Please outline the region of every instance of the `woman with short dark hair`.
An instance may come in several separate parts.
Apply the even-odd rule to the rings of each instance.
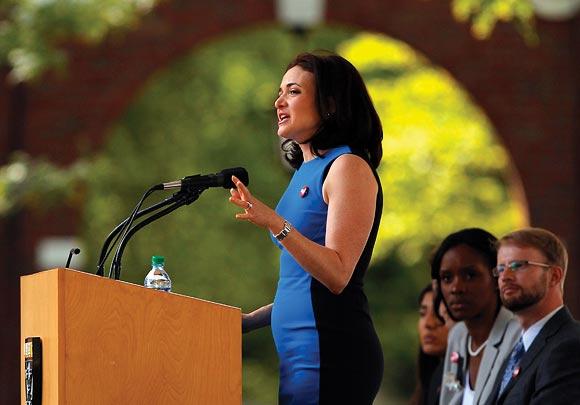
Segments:
[[[288,161],[296,170],[288,187],[274,211],[254,196],[238,179],[233,178],[236,188],[231,190],[231,202],[245,210],[236,217],[269,230],[276,245],[281,249],[279,281],[274,302],[243,317],[243,331],[271,324],[280,363],[279,403],[284,404],[372,404],[380,386],[383,369],[382,349],[370,316],[367,299],[363,290],[363,278],[368,267],[378,230],[382,209],[382,192],[376,169],[382,157],[382,130],[380,121],[360,75],[351,63],[338,55],[305,53],[297,56],[288,66],[280,85],[275,103],[278,122],[277,135],[285,139],[283,147]]]

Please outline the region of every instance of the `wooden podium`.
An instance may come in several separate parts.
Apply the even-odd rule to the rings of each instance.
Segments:
[[[241,313],[240,309],[176,294],[152,290],[136,285],[68,269],[59,268],[21,277],[21,348],[26,337],[39,336],[42,340],[42,405],[83,404],[197,404],[202,405],[241,404],[242,390],[241,363]],[[24,405],[24,353],[21,357],[21,397]]]

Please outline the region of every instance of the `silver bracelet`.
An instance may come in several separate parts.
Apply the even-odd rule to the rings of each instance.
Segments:
[[[291,224],[289,222],[285,221],[284,220],[284,225],[282,230],[277,234],[274,235],[274,236],[278,241],[282,241],[290,232],[293,229]]]

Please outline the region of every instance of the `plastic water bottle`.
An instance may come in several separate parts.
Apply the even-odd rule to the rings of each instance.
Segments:
[[[152,267],[151,269],[145,278],[144,283],[145,287],[163,291],[171,292],[172,282],[164,268],[164,264],[165,260],[163,256],[152,256]]]

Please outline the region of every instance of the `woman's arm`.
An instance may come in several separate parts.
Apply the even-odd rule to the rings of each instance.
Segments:
[[[335,294],[340,294],[349,282],[369,236],[373,224],[378,186],[370,167],[363,159],[355,155],[349,154],[338,157],[330,168],[323,186],[323,196],[328,205],[328,211],[325,247],[312,241],[293,229],[281,243],[303,268]],[[284,219],[273,210],[255,198],[237,178],[232,178],[237,189],[232,189],[230,201],[246,210],[235,216],[239,219],[247,220],[259,226],[267,228],[274,234],[280,233],[284,224]]]
[[[248,314],[242,314],[242,333],[246,333],[263,327],[271,325],[271,313],[273,304],[268,304]]]

